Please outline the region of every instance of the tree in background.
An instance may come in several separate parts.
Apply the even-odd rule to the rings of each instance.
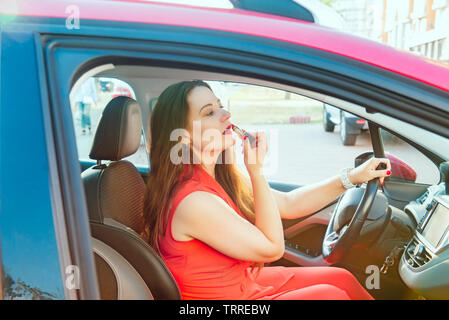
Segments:
[[[3,288],[3,299],[14,300],[49,300],[60,299],[55,295],[51,294],[42,290],[28,285],[21,280],[14,280],[6,271],[2,270]]]

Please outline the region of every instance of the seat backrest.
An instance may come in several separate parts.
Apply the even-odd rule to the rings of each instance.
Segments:
[[[140,234],[143,227],[143,202],[145,190],[145,185],[143,180],[138,171],[133,164],[125,160],[121,160],[112,162],[106,165],[99,165],[88,168],[82,173],[82,177],[86,196],[90,221],[99,223],[103,223],[105,218],[112,219],[132,229],[136,232]]]
[[[113,225],[93,223],[90,224],[92,235],[95,239],[99,239],[114,250],[128,261],[139,274],[150,290],[155,300],[179,300],[181,296],[177,285],[169,270],[163,261],[149,245],[137,234],[124,226],[118,228],[116,221]]]
[[[100,241],[125,259],[138,273],[151,292],[154,299],[181,299],[180,291],[173,277],[161,258],[156,253],[139,235],[143,228],[143,201],[145,190],[145,185],[143,180],[135,166],[129,162],[122,159],[136,152],[140,144],[142,123],[140,107],[136,101],[128,97],[120,96],[111,100],[104,110],[95,134],[94,140],[90,154],[90,158],[97,160],[97,165],[90,167],[81,174],[84,185],[92,234],[93,238]],[[105,272],[104,264],[97,258],[97,273]],[[100,282],[113,279],[109,276],[105,277],[98,275]],[[101,161],[111,161],[106,164]]]
[[[154,300],[151,292],[140,275],[130,263],[120,254],[109,246],[95,238],[92,238],[92,244],[99,282],[100,296],[102,300]]]

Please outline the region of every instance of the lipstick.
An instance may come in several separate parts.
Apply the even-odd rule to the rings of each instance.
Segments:
[[[246,131],[233,124],[231,126],[232,130],[234,130],[241,138],[246,137],[249,139],[250,145],[255,141],[255,137],[250,134]]]

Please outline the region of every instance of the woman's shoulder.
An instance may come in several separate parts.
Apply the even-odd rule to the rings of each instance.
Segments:
[[[180,185],[173,196],[171,201],[170,220],[172,219],[171,232],[173,239],[177,241],[185,242],[194,239],[191,237],[186,235],[183,231],[187,222],[191,220],[198,220],[194,218],[203,211],[204,207],[210,201],[212,197],[217,196],[215,192],[207,186],[197,181],[192,180],[184,182]]]
[[[175,187],[173,195],[176,197],[178,197],[197,191],[203,191],[216,192],[215,188],[205,181],[202,178],[201,174],[198,169],[193,169],[193,172],[189,175],[184,174],[180,180]]]
[[[200,181],[192,179],[188,179],[190,180],[183,181],[179,183],[178,184],[175,188],[172,197],[172,202],[174,203],[178,203],[184,199],[184,198],[193,193],[200,192],[206,192],[216,194],[215,190],[209,186],[204,184]]]

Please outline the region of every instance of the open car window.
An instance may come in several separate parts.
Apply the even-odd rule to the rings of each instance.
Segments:
[[[71,107],[73,118],[78,151],[80,161],[94,161],[89,158],[90,149],[92,145],[96,129],[104,109],[111,100],[118,96],[127,96],[136,100],[135,92],[129,84],[119,79],[106,77],[89,77],[73,90],[75,91],[71,95]],[[137,152],[124,159],[133,163],[136,167],[145,168],[149,168],[149,163],[144,134],[142,133],[141,143]]]
[[[417,149],[399,137],[385,130],[381,129],[381,135],[384,147],[385,154],[389,157],[393,157],[390,160],[392,167],[392,178],[404,182],[412,182],[432,185],[438,183],[440,179],[440,173],[437,166],[427,157]]]
[[[264,171],[268,179],[277,182],[299,184],[303,185],[317,182],[339,173],[342,168],[354,166],[354,159],[360,154],[372,150],[371,141],[365,120],[354,116],[335,107],[327,105],[320,101],[286,91],[262,86],[231,82],[208,81],[217,97],[222,101],[223,105],[231,114],[231,122],[249,131],[265,131],[269,147],[265,162]],[[345,128],[348,134],[356,138],[353,145],[344,145],[341,136],[341,117],[343,116]],[[327,130],[323,121],[324,117],[334,121],[332,131]],[[241,152],[236,152],[237,162],[245,173],[243,159]],[[324,108],[328,114],[325,117]],[[241,141],[237,141],[237,147]]]

